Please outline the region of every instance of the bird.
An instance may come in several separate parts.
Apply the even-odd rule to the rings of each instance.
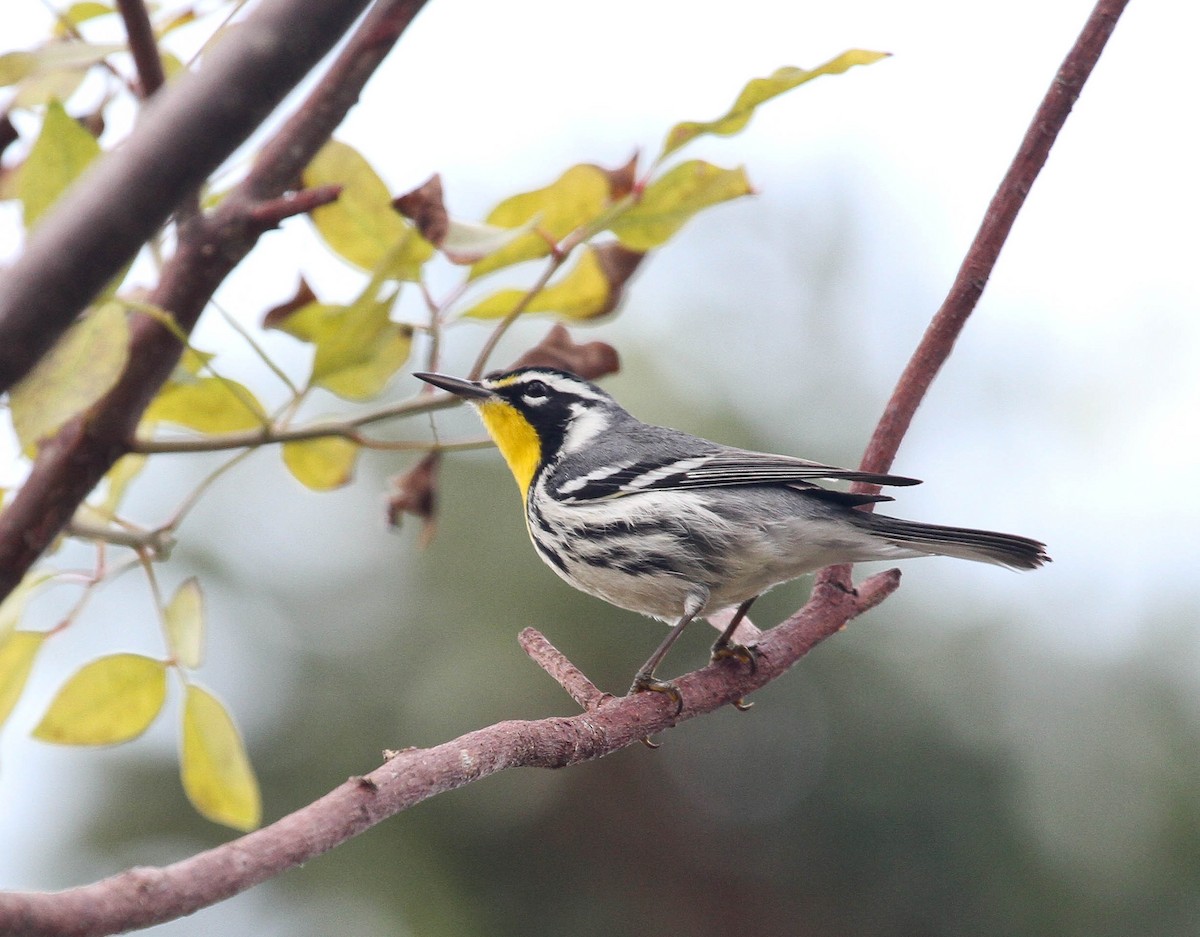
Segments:
[[[915,486],[919,479],[843,468],[798,458],[737,448],[639,420],[596,384],[557,368],[525,366],[471,380],[433,372],[414,372],[414,376],[473,405],[520,488],[528,533],[538,557],[572,587],[621,608],[662,620],[673,627],[636,674],[629,692],[651,691],[669,694],[680,713],[684,702],[676,686],[655,676],[659,666],[692,619],[734,609],[733,615],[712,648],[712,659],[733,659],[754,667],[755,650],[734,643],[733,635],[754,601],[767,590],[828,565],[940,555],[1031,571],[1050,561],[1043,542],[1023,536],[899,519],[860,509],[893,497],[822,487],[817,481],[845,480],[881,486]]]

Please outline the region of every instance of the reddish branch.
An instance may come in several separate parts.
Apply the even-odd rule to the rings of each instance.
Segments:
[[[135,868],[103,881],[53,894],[0,894],[0,932],[16,935],[97,935],[149,925],[178,917],[230,896],[323,853],[386,818],[422,800],[512,766],[561,767],[601,757],[677,723],[731,703],[778,677],[819,642],[844,627],[848,620],[879,603],[898,586],[899,574],[894,570],[869,578],[855,591],[836,578],[819,577],[808,605],[760,639],[755,671],[725,660],[677,680],[686,706],[676,718],[672,702],[656,694],[606,699],[539,635],[524,634],[525,648],[590,709],[575,717],[500,723],[435,747],[402,751],[367,776],[350,780],[317,801],[256,832],[164,868]],[[904,373],[865,458],[864,467],[877,472],[887,469],[919,401],[946,357],[982,289],[1017,210],[1124,7],[1126,0],[1100,0],[1050,89],[946,301]]]
[[[860,467],[870,472],[887,472],[917,409],[978,302],[1018,214],[1055,141],[1128,0],[1099,0],[1076,42],[1056,74],[1037,111],[1006,174],[991,201],[982,222],[947,295],[902,374],[867,447]]]
[[[249,174],[211,215],[192,215],[180,225],[177,249],[148,300],[171,313],[180,328],[189,333],[217,287],[254,246],[262,233],[287,215],[331,196],[329,190],[298,194],[294,200],[284,200],[305,167],[354,104],[366,82],[425,0],[382,0],[363,21],[349,42],[300,108],[264,146]],[[129,450],[140,415],[176,365],[182,348],[172,333],[150,317],[133,315],[129,365],[112,391],[92,408],[68,422],[53,439],[44,444],[26,482],[0,517],[0,598],[9,593],[73,515],[77,507],[119,457]],[[115,170],[84,178],[83,185],[90,213],[73,220],[75,232],[94,224],[105,229],[114,216],[123,217],[141,211],[138,199],[126,206],[128,172]],[[148,108],[150,112],[128,142],[105,163],[119,166],[123,157],[137,163],[168,148],[159,138],[174,121],[157,118],[166,107],[190,107],[190,99],[165,89]],[[125,259],[106,252],[72,254],[73,232],[57,247],[66,263],[84,268],[109,263],[99,282],[107,280]],[[240,86],[242,68],[220,69],[217,63],[206,63],[202,75],[218,70],[230,84],[212,87],[214,97],[239,99],[227,89]],[[9,282],[19,269],[25,270],[40,241],[36,236],[25,254],[0,282],[0,314],[5,296],[25,289]],[[46,293],[55,293],[64,278],[56,263],[32,278]],[[303,14],[292,10],[297,23],[316,15],[317,4],[305,0]],[[192,154],[167,152],[162,158],[188,163]],[[0,318],[0,369],[3,364],[5,321]],[[266,44],[278,52],[279,42],[274,37]],[[235,36],[218,45],[227,52]],[[282,32],[291,44],[292,25]],[[252,38],[263,30],[258,25],[249,31]],[[280,2],[269,9],[278,16]],[[79,186],[63,200],[69,203]],[[336,36],[323,37],[328,46]]]
[[[864,452],[860,467],[866,471],[887,473],[916,412],[975,308],[1016,219],[1061,129],[1129,0],[1098,0],[1077,40],[1059,68],[990,204],[946,297],[902,373]],[[846,565],[823,570],[818,580],[849,584],[851,573]],[[854,490],[874,493],[879,487],[855,482]]]
[[[712,665],[677,681],[688,705],[675,717],[673,702],[657,693],[609,699],[577,717],[501,722],[428,749],[404,749],[370,774],[347,781],[316,801],[256,832],[163,868],[134,868],[99,882],[61,892],[0,895],[0,933],[30,937],[82,937],[147,926],[180,917],[235,894],[332,849],[349,838],[426,799],[513,767],[561,768],[602,757],[682,721],[711,712],[772,681],[822,638],[832,622],[843,623],[895,588],[898,578],[893,570],[864,583],[865,599],[835,589],[819,610],[802,613],[794,627],[769,633],[760,643],[756,673],[734,664]],[[538,646],[539,656],[550,646]]]

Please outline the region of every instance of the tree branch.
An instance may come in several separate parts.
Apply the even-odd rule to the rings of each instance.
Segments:
[[[294,187],[300,173],[354,103],[371,74],[422,6],[425,0],[380,0],[302,105],[264,146],[252,170],[211,215],[194,215],[179,226],[178,246],[148,301],[171,313],[178,327],[188,334],[219,284],[250,251],[274,217],[268,210],[266,227],[256,214]],[[0,599],[9,593],[116,460],[128,451],[141,415],[178,360],[182,348],[174,334],[149,316],[132,314],[129,364],[114,388],[87,412],[76,416],[42,446],[28,478],[0,518]],[[31,284],[49,296],[78,286],[72,270],[108,264],[98,279],[104,283],[124,261],[106,247],[70,247],[85,229],[109,230],[137,211],[158,212],[143,205],[142,189],[160,193],[165,183],[157,173],[142,181],[121,160],[140,167],[151,153],[192,167],[175,173],[176,180],[194,175],[194,163],[211,157],[211,147],[197,155],[179,151],[158,139],[178,123],[177,114],[163,115],[169,107],[191,107],[196,91],[181,96],[169,88],[155,98],[135,135],[104,164],[118,168],[87,178],[64,198],[65,207],[90,213],[69,218],[56,210],[54,232],[70,224],[63,240],[49,243],[63,254],[35,277],[13,275],[36,262],[35,242],[0,283],[0,374],[9,348],[4,337],[16,334],[20,346],[25,308],[16,319],[6,319],[12,302]],[[276,20],[295,0],[268,0],[252,29],[219,45],[224,57],[202,69],[207,81],[196,86],[223,100],[240,101],[241,95],[228,93],[255,70],[227,62],[231,46],[257,42],[276,55],[283,35],[288,49],[317,41],[307,35],[314,22],[329,28],[335,20],[322,6],[353,6],[336,0],[306,3],[284,29]],[[201,100],[198,122],[188,125],[189,137],[211,125],[213,106]],[[244,50],[257,67],[273,59],[261,49]],[[261,119],[262,102],[257,98],[245,108]],[[213,85],[212,72],[233,85]],[[58,323],[59,308],[46,320]],[[325,48],[337,37],[324,34]],[[294,73],[291,60],[283,71]],[[259,35],[276,28],[273,36]]]
[[[603,757],[673,725],[720,708],[777,678],[823,637],[841,627],[864,606],[853,594],[838,590],[820,611],[802,612],[763,638],[755,671],[722,661],[677,680],[687,705],[676,717],[673,702],[655,693],[612,698],[575,717],[497,723],[429,749],[404,749],[367,775],[350,779],[318,800],[268,826],[217,847],[162,868],[135,868],[92,884],[55,893],[0,893],[0,933],[23,937],[88,937],[148,926],[180,917],[229,897],[326,852],[385,819],[435,795],[462,787],[504,769],[518,767],[560,768]],[[894,570],[873,578],[872,596],[891,591],[899,580]]]
[[[148,98],[164,85],[165,77],[157,44],[147,10],[143,0],[117,0],[117,6],[124,23],[131,53],[138,71],[141,98]]]
[[[147,103],[136,128],[118,150],[100,159],[57,203],[34,231],[23,254],[0,278],[0,393],[21,378],[114,275],[128,263],[188,194],[193,191],[260,125],[283,98],[323,57],[366,5],[368,0],[264,0],[264,4],[215,46],[199,71],[183,76]]]
[[[860,469],[884,474],[889,470],[919,406],[946,360],[979,300],[1010,231],[1054,143],[1129,0],[1098,0],[1076,41],[1059,68],[989,206],[948,293],[902,373],[865,450]],[[820,572],[819,581],[837,581],[845,585],[850,581],[849,566],[836,566]],[[851,490],[876,494],[880,487],[854,482]]]
[[[655,693],[597,700],[585,678],[547,644],[525,633],[523,641],[535,657],[595,707],[576,717],[499,723],[435,747],[402,751],[367,776],[352,779],[317,801],[261,830],[161,869],[133,869],[97,883],[53,894],[0,893],[0,932],[29,937],[105,934],[173,919],[228,897],[327,851],[383,819],[436,794],[458,788],[509,767],[562,767],[601,757],[670,726],[727,705],[777,678],[821,641],[840,630],[853,617],[880,603],[899,585],[899,572],[893,569],[869,578],[855,591],[830,573],[817,578],[810,601],[782,624],[762,635],[754,669],[724,660],[676,680],[685,704],[677,717],[672,702]],[[946,300],[902,377],[863,461],[865,470],[886,470],[919,402],[949,351],[983,286],[1025,193],[1125,4],[1125,0],[1100,0],[1051,88]]]
[[[1128,0],[1099,0],[1044,96],[1016,154],[989,205],[979,229],[944,300],[902,374],[867,447],[860,466],[865,471],[887,473],[917,409],[978,302],[1014,222],[1059,133],[1115,26]],[[858,485],[855,490],[878,491],[876,487]]]

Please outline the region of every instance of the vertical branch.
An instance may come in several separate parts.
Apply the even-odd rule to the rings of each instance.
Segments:
[[[138,72],[141,98],[149,98],[164,84],[165,78],[157,43],[147,10],[143,0],[117,0],[117,5],[124,24],[132,56]]]
[[[1128,0],[1099,0],[1044,96],[1012,162],[989,205],[979,229],[944,300],[902,374],[865,451],[860,468],[873,472],[887,472],[917,409],[978,302],[1016,218],[1074,104],[1100,56]],[[874,490],[867,486],[855,486],[863,490]]]

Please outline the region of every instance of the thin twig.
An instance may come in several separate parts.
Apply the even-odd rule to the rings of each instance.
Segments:
[[[533,628],[524,628],[517,638],[523,650],[565,690],[584,711],[592,711],[612,696],[596,687],[589,678],[538,631]]]
[[[140,454],[210,452],[329,437],[341,437],[368,447],[420,449],[430,448],[429,443],[386,443],[365,438],[359,431],[362,427],[383,421],[425,412],[431,412],[459,405],[462,400],[450,394],[421,394],[402,402],[375,409],[340,421],[324,420],[316,423],[293,427],[270,427],[191,438],[171,439],[136,438],[129,450]],[[475,447],[474,440],[468,446]]]
[[[992,200],[943,303],[937,311],[901,375],[866,448],[859,466],[866,472],[887,473],[918,408],[974,310],[1016,218],[1074,104],[1129,0],[1099,0],[1047,90]],[[849,566],[838,566],[822,571],[818,580],[849,583]],[[855,482],[853,491],[876,493],[879,487]]]

